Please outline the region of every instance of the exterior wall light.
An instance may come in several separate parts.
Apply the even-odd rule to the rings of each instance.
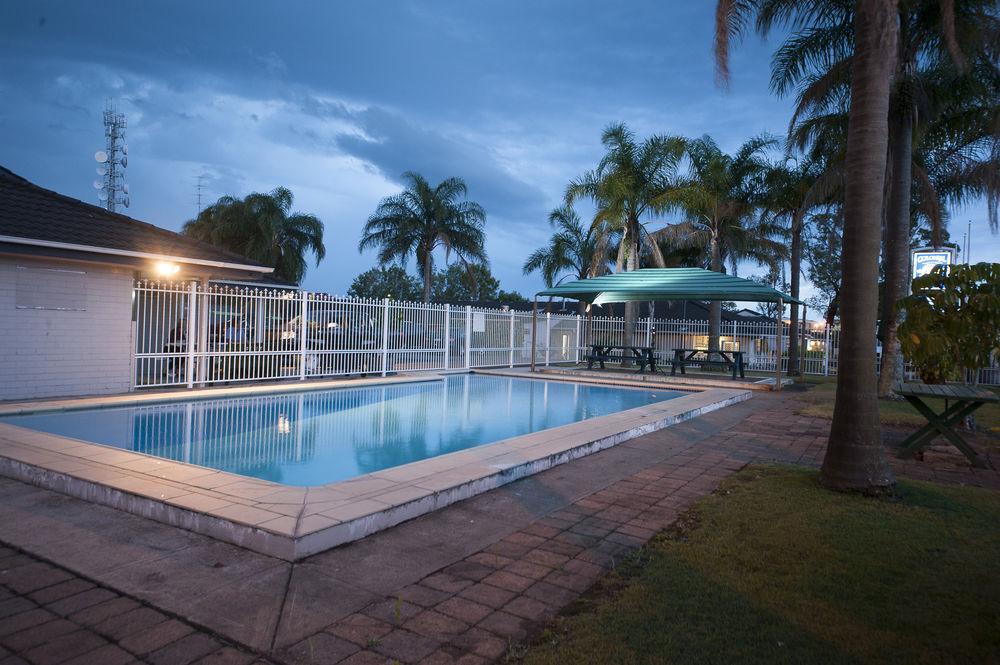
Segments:
[[[165,277],[170,277],[177,274],[180,270],[180,265],[172,262],[160,261],[155,264],[155,271],[158,276]]]

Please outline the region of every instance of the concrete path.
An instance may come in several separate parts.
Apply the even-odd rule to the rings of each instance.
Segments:
[[[247,651],[226,650],[233,663],[253,652],[282,663],[477,663],[500,658],[512,642],[520,641],[586,589],[623,556],[646,541],[735,470],[756,459],[817,465],[824,451],[829,422],[794,415],[794,393],[759,394],[750,401],[671,427],[495,490],[357,542],[293,564],[260,555],[192,533],[9,480],[0,480],[0,539],[24,552],[7,559],[33,566],[38,557],[60,567],[51,569],[125,598],[148,612],[160,611],[198,629],[183,639],[222,646],[228,640]],[[965,468],[947,455],[928,462],[894,462],[899,473],[1000,488],[998,474]],[[11,621],[28,611],[24,593],[7,585],[0,571],[0,581],[16,601]],[[98,631],[85,645],[108,649],[116,636]],[[23,657],[32,657],[32,650],[9,646],[0,629],[0,644]],[[149,662],[186,663],[195,660],[165,655]],[[143,656],[118,641],[117,646],[131,655]]]

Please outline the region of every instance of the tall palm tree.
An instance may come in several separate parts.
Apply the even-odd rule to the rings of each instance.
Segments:
[[[325,247],[323,241],[324,225],[318,218],[310,214],[291,212],[293,195],[287,188],[279,187],[268,193],[252,193],[241,199],[227,195],[201,211],[196,219],[187,221],[181,230],[184,234],[243,255],[252,260],[274,267],[274,276],[297,285],[301,282],[307,270],[306,255],[311,252],[315,257],[316,265],[325,257]]]
[[[896,57],[897,11],[895,0],[855,0],[853,6],[850,105],[846,146],[843,251],[843,278],[841,290],[841,349],[835,406],[828,447],[821,470],[821,481],[829,487],[845,490],[879,491],[894,485],[894,476],[883,455],[876,388],[874,332],[877,318],[878,259],[888,137],[889,95]],[[742,3],[720,0],[717,13],[716,52],[720,74],[725,77],[729,36],[739,35],[755,13],[759,29],[766,32],[774,22],[773,5],[785,6],[785,20],[792,18],[800,27],[820,18],[817,7],[825,3],[770,0]]]
[[[799,300],[803,253],[803,241],[810,210],[817,205],[828,202],[839,183],[841,175],[838,170],[826,171],[819,161],[806,157],[802,160],[794,159],[794,167],[787,164],[772,166],[765,177],[765,199],[763,205],[769,215],[776,220],[785,219],[790,240],[789,263],[789,289],[791,297]],[[799,308],[793,304],[790,308],[789,352],[787,372],[790,376],[800,374],[799,341]]]
[[[765,201],[765,179],[769,168],[764,151],[775,143],[772,138],[756,137],[745,142],[734,155],[725,154],[708,135],[688,142],[687,153],[691,173],[685,181],[661,197],[657,205],[679,209],[684,216],[684,221],[666,227],[658,235],[676,248],[707,247],[707,265],[710,270],[725,273],[727,265],[734,275],[740,261],[749,260],[773,267],[784,254],[784,245],[777,240],[780,230],[773,220],[757,215],[759,208]],[[709,306],[709,349],[718,351],[721,323],[721,302],[715,301]]]
[[[448,257],[452,252],[466,265],[488,263],[484,247],[486,213],[478,203],[466,200],[467,186],[460,177],[447,178],[433,188],[425,178],[415,172],[406,172],[402,176],[407,185],[401,193],[383,199],[365,224],[358,251],[374,248],[378,250],[378,260],[382,263],[398,262],[404,264],[414,255],[422,272],[425,302],[430,302],[434,269],[433,251],[442,247]]]
[[[590,198],[597,210],[592,224],[598,232],[599,246],[608,247],[617,239],[618,250],[615,262],[616,271],[631,271],[641,268],[644,247],[656,265],[663,266],[662,256],[655,238],[646,225],[670,207],[666,195],[678,185],[678,168],[685,151],[686,142],[682,137],[654,135],[641,142],[623,123],[615,123],[604,129],[601,140],[606,151],[596,168],[570,183],[564,201],[568,207],[580,198]],[[635,325],[635,303],[626,303],[624,344],[631,344]]]
[[[526,259],[523,268],[524,275],[539,271],[547,287],[552,287],[561,274],[579,279],[599,276],[607,273],[609,260],[607,251],[600,251],[599,230],[590,225],[584,225],[573,208],[567,205],[553,210],[549,216],[549,224],[556,230],[548,241],[547,246],[536,250]]]

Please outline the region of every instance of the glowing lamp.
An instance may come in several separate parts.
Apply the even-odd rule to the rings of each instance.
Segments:
[[[155,264],[155,271],[158,276],[167,277],[175,275],[180,271],[180,267],[177,263],[162,261]]]

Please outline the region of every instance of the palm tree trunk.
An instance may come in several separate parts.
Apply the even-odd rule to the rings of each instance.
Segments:
[[[424,259],[423,264],[424,300],[425,304],[431,301],[432,284],[433,278],[432,261],[431,252],[428,251]]]
[[[709,326],[709,351],[718,351],[720,347],[721,321],[722,304],[721,301],[711,301],[709,305],[709,314],[708,318]],[[717,272],[722,272],[721,247],[720,249],[717,237],[714,232],[710,240],[711,270]]]
[[[629,221],[626,232],[626,237],[622,240],[627,243],[626,271],[633,271],[639,268],[638,252],[639,248],[639,228],[638,219]],[[624,309],[624,326],[623,345],[628,346],[633,345],[636,320],[636,302],[626,302]],[[630,362],[623,362],[622,365],[630,365]]]
[[[893,394],[892,386],[903,378],[903,365],[898,334],[900,319],[896,304],[906,293],[910,267],[910,207],[912,174],[913,108],[908,104],[891,122],[893,134],[890,143],[891,169],[892,179],[890,183],[883,260],[885,279],[882,308],[882,333],[883,341],[878,390],[878,397],[888,397]]]
[[[793,215],[791,228],[790,275],[790,294],[794,300],[799,298],[802,249],[802,223],[800,211],[796,211]],[[800,374],[799,365],[800,361],[799,334],[799,305],[790,303],[789,355],[788,359],[787,374],[791,376],[796,376]]]
[[[879,246],[888,136],[889,89],[896,55],[897,25],[897,4],[895,0],[856,0],[854,19],[855,46],[852,64],[851,100],[845,162],[847,176],[845,188],[841,300],[841,333],[836,399],[828,446],[820,472],[820,480],[827,487],[843,491],[881,492],[896,482],[882,450],[875,372],[875,333],[878,305],[877,299]]]

